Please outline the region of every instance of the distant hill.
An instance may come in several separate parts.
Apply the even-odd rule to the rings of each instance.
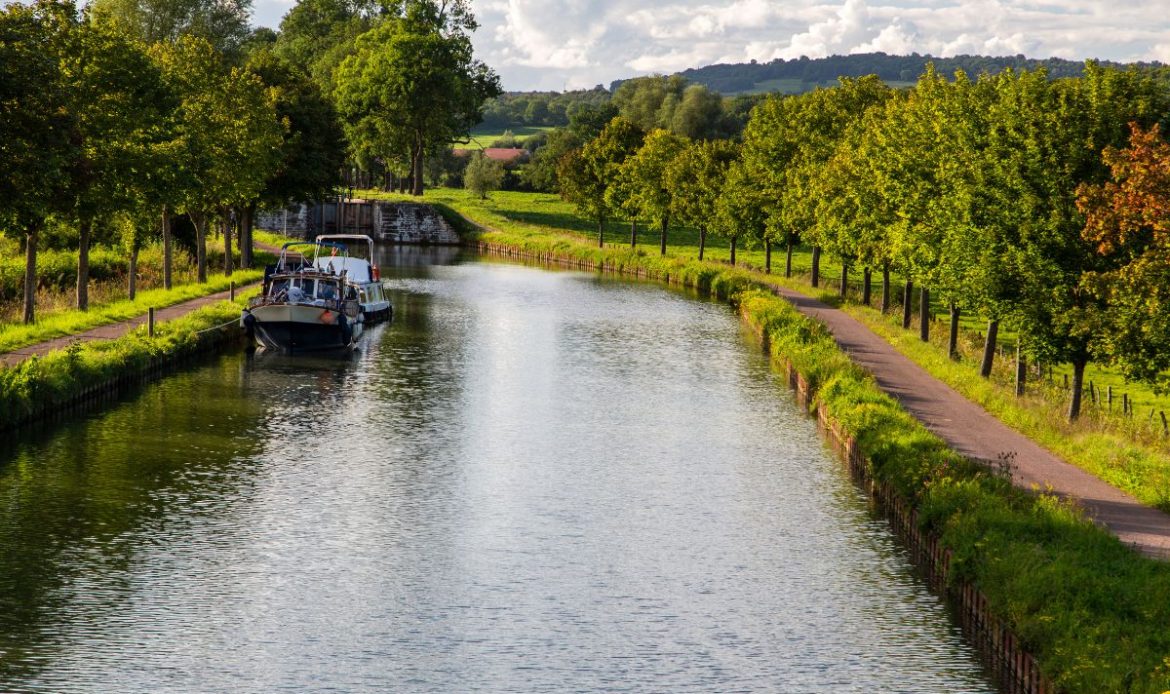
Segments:
[[[916,54],[898,56],[881,53],[869,53],[813,59],[805,57],[792,60],[779,59],[765,63],[719,64],[686,70],[678,74],[695,83],[702,84],[725,95],[734,95],[773,92],[799,93],[834,84],[839,76],[854,77],[875,74],[893,86],[912,85],[925,70],[927,64],[933,62],[940,73],[949,74],[961,69],[973,78],[984,72],[994,74],[1008,68],[1032,70],[1045,67],[1053,78],[1079,76],[1084,68],[1082,62],[1053,58],[1038,60],[1019,55],[1010,57],[962,56],[942,58]],[[1164,67],[1161,63],[1135,63],[1142,67]],[[1122,66],[1126,65],[1107,61],[1100,61],[1102,65]],[[611,91],[615,91],[622,81],[611,83]]]

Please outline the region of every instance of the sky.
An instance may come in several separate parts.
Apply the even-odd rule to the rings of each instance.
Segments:
[[[578,89],[645,74],[667,74],[715,63],[735,63],[882,51],[891,54],[921,53],[943,57],[961,54],[1002,55],[1023,54],[1031,58],[1104,59],[1121,61],[1156,60],[1170,63],[1170,0],[638,0],[471,0],[480,27],[473,38],[478,58],[497,70],[507,91]],[[254,23],[275,28],[294,0],[254,0]]]

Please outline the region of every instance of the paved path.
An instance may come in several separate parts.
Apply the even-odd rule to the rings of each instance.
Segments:
[[[874,375],[880,387],[895,398],[930,430],[959,452],[973,459],[995,461],[1003,453],[1015,453],[1011,475],[1018,486],[1028,489],[1050,489],[1059,496],[1076,500],[1097,523],[1106,527],[1126,543],[1145,554],[1170,560],[1170,515],[1142,504],[1132,497],[1084,471],[1069,464],[1006,425],[899,353],[887,342],[858,321],[839,310],[792,290],[776,287],[776,292],[794,304],[801,312],[826,324],[839,345],[860,365]]]
[[[51,351],[65,348],[75,341],[85,342],[116,339],[147,322],[147,314],[130,320],[97,327],[87,331],[28,346],[6,353],[0,354],[0,366],[6,367],[13,366],[34,355],[41,356]],[[228,299],[230,290],[193,299],[167,307],[156,309],[155,314],[156,324],[182,316],[204,306]],[[256,282],[236,288],[237,292],[260,283]]]

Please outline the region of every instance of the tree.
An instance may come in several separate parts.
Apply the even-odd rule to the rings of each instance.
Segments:
[[[95,220],[138,205],[151,186],[159,163],[154,148],[168,139],[167,118],[176,105],[172,93],[163,86],[161,73],[142,47],[107,25],[75,18],[71,26],[70,52],[62,57],[61,65],[72,112],[76,113],[70,138],[77,146],[75,159],[70,165],[70,187],[79,234],[79,248],[75,306],[83,311],[88,308],[89,254],[90,239]]]
[[[822,249],[831,239],[818,237],[817,208],[819,201],[811,188],[835,152],[838,143],[849,129],[858,128],[868,108],[884,103],[893,93],[874,75],[858,79],[841,78],[837,87],[816,90],[790,100],[793,119],[782,124],[781,131],[773,135],[783,140],[782,149],[792,148],[792,154],[784,171],[784,184],[779,190],[780,202],[775,211],[782,221],[782,226],[793,230],[813,246],[813,286],[819,285],[819,260]],[[758,158],[753,165],[759,166]]]
[[[306,202],[324,199],[341,185],[340,171],[345,163],[345,144],[344,133],[332,104],[305,72],[266,49],[251,55],[246,66],[247,72],[256,76],[274,98],[275,116],[286,126],[276,165],[264,182],[258,201],[265,206],[277,207],[296,202]],[[250,267],[252,251],[251,230],[257,199],[243,201],[239,214],[242,220],[240,244],[242,267]]]
[[[285,126],[276,118],[274,98],[257,76],[239,68],[228,68],[210,44],[199,39],[183,37],[173,44],[159,44],[151,49],[166,80],[180,97],[175,126],[181,149],[178,161],[184,183],[178,207],[190,215],[197,232],[197,268],[199,282],[206,282],[206,227],[216,214],[225,221],[231,208],[257,198],[280,159]],[[231,235],[225,237],[225,272],[231,272]],[[231,233],[226,222],[223,231]]]
[[[628,119],[618,116],[603,128],[600,134],[579,150],[574,150],[561,159],[558,169],[558,179],[562,197],[576,206],[580,214],[597,221],[599,246],[604,245],[604,221],[613,212],[606,192],[617,178],[622,164],[642,146],[644,133]]]
[[[1121,151],[1112,146],[1104,151],[1104,161],[1111,171],[1111,180],[1100,184],[1084,184],[1077,192],[1077,206],[1085,216],[1084,239],[1096,245],[1097,254],[1111,263],[1113,269],[1086,275],[1085,286],[1109,306],[1106,323],[1098,334],[1101,351],[1119,365],[1126,376],[1148,383],[1163,393],[1170,384],[1170,259],[1170,148],[1157,125],[1147,128],[1133,123],[1129,146]]]
[[[41,1],[32,7],[12,3],[0,11],[0,93],[0,178],[0,226],[18,229],[23,234],[26,253],[23,321],[28,324],[34,322],[37,281],[37,251],[40,232],[48,215],[67,208],[66,195],[67,166],[76,159],[77,145],[68,135],[73,132],[75,113],[68,108],[68,100],[58,61],[66,53],[68,32],[76,12],[71,3]]]
[[[631,204],[638,210],[640,216],[659,223],[660,231],[660,253],[665,256],[674,191],[668,183],[666,172],[671,163],[687,145],[687,140],[662,129],[658,129],[649,133],[640,147],[620,165],[618,176],[625,180],[630,193]]]
[[[482,151],[474,151],[464,173],[464,182],[465,188],[477,194],[480,199],[486,199],[488,193],[499,188],[503,181],[504,175],[504,168],[502,163],[491,159],[484,155]]]
[[[726,182],[716,202],[715,228],[730,241],[730,264],[735,265],[738,239],[745,233],[751,238],[756,239],[766,246],[770,244],[768,233],[768,200],[763,190],[753,182],[757,174],[749,169],[750,165],[742,160],[732,163],[728,171]]]
[[[799,145],[790,122],[800,117],[799,105],[794,98],[772,95],[754,107],[744,131],[744,142],[741,156],[757,175],[756,183],[770,201],[771,207],[768,222],[771,238],[785,240],[787,248],[785,277],[791,276],[792,249],[799,241],[800,230],[790,225],[788,219],[782,212],[783,196],[787,183],[788,171],[798,153]]]
[[[671,202],[673,216],[681,223],[700,230],[699,260],[703,260],[708,230],[712,228],[716,214],[716,203],[726,180],[728,168],[739,158],[739,146],[725,140],[690,142],[674,159],[666,170],[667,185],[674,193]]]
[[[479,122],[485,100],[501,93],[498,76],[487,66],[473,58],[472,45],[466,32],[474,28],[474,21],[462,1],[440,6],[425,0],[407,0],[403,17],[386,19],[357,39],[355,53],[345,59],[335,74],[337,107],[345,120],[348,139],[355,157],[407,158],[413,179],[412,194],[423,194],[423,159],[428,152],[468,135],[470,128]]]
[[[204,39],[219,52],[234,61],[242,56],[242,47],[252,35],[249,25],[251,10],[251,0],[93,0],[90,7],[95,21],[129,37],[140,39],[148,44],[163,42],[173,42],[182,36]]]
[[[1078,186],[1103,184],[1110,172],[1100,156],[1107,146],[1124,147],[1130,121],[1149,127],[1168,110],[1166,91],[1147,73],[1106,69],[1089,62],[1083,78],[1057,80],[1034,92],[1034,99],[1008,99],[993,135],[991,152],[1006,164],[1002,189],[1019,213],[1018,246],[1009,270],[1020,284],[1020,297],[1015,310],[1019,320],[1019,332],[1031,354],[1044,359],[1067,361],[1074,368],[1068,417],[1072,420],[1079,418],[1085,366],[1092,358],[1104,356],[1095,335],[1109,322],[1108,309],[1101,295],[1086,288],[1086,279],[1113,270],[1115,259],[1099,254],[1098,244],[1083,237],[1085,221],[1075,203]]]
[[[656,129],[663,129],[677,135],[697,139],[715,138],[729,135],[721,96],[704,85],[690,84],[683,78],[677,75],[671,76],[653,75],[624,81],[615,91],[612,101],[619,114],[627,118],[647,132]]]
[[[568,151],[559,161],[557,169],[558,186],[561,197],[574,205],[578,214],[597,223],[599,248],[604,245],[604,224],[611,211],[606,195],[609,180],[601,173],[596,171],[584,154],[584,147]]]

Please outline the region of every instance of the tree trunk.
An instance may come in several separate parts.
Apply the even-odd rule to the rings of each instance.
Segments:
[[[699,242],[699,249],[698,260],[702,261],[704,259],[705,247],[705,243],[707,234],[707,230],[705,227],[700,229]]]
[[[667,237],[669,217],[664,217],[661,223],[660,246],[660,253],[663,257],[666,255],[667,243]]]
[[[999,323],[998,319],[990,319],[988,324],[984,350],[980,371],[980,375],[984,378],[989,378],[991,374],[995,353]]]
[[[732,236],[730,240],[730,263],[733,268],[736,264],[736,257],[737,243],[738,237]]]
[[[1070,422],[1076,421],[1080,417],[1083,385],[1084,379],[1084,373],[1087,363],[1086,359],[1081,358],[1073,361],[1072,394],[1068,414],[1068,418]]]
[[[89,256],[89,250],[92,227],[92,218],[83,215],[79,221],[79,250],[76,281],[76,309],[83,311],[88,309]]]
[[[23,324],[32,324],[35,320],[35,306],[37,282],[37,248],[39,241],[39,234],[41,222],[37,221],[29,226],[26,233],[26,262],[24,284],[24,297]]]
[[[883,315],[888,313],[890,309],[891,299],[891,285],[890,270],[888,266],[882,267],[882,284],[881,307],[881,311]]]
[[[233,273],[234,267],[233,248],[232,250],[233,224],[229,210],[226,208],[222,210],[223,217],[222,224],[224,243],[224,275],[230,277]]]
[[[848,289],[848,284],[849,264],[847,259],[842,259],[842,269],[840,279],[839,293],[842,298],[846,298]]]
[[[424,153],[424,142],[422,136],[417,136],[415,148],[412,154],[412,188],[411,193],[415,196],[421,196],[424,194],[423,175]]]
[[[960,322],[961,310],[953,300],[950,304],[950,327],[948,343],[948,354],[950,359],[957,360],[958,356],[957,346]]]
[[[128,297],[130,301],[134,301],[136,297],[137,271],[139,253],[139,249],[137,243],[130,252],[129,263],[128,290]]]
[[[636,219],[631,219],[631,228],[630,244],[632,249],[636,248],[637,244],[637,223]]]
[[[906,280],[904,287],[903,298],[903,306],[902,329],[908,329],[911,324],[913,289],[913,284],[911,280]]]
[[[241,265],[242,269],[249,269],[253,267],[254,261],[254,244],[253,237],[256,203],[252,202],[241,209],[242,220],[240,237]]]
[[[793,242],[790,239],[787,243],[786,254],[785,278],[792,278],[792,261],[794,246]]]
[[[173,253],[172,224],[168,208],[164,206],[162,212],[163,259],[163,283],[164,289],[169,290],[172,288],[172,267]]]
[[[199,212],[190,214],[191,219],[196,228],[196,245],[197,279],[197,283],[205,283],[207,279],[206,236],[206,225],[207,221],[206,216],[203,212]]]
[[[764,240],[765,252],[765,274],[771,274],[772,256],[772,246],[770,240]]]
[[[919,307],[920,319],[920,339],[924,342],[929,342],[930,322],[931,315],[930,310],[930,298],[929,289],[924,287],[920,291],[920,303]]]
[[[1024,395],[1026,390],[1027,368],[1027,364],[1026,357],[1022,351],[1022,342],[1018,340],[1016,354],[1016,372],[1015,393],[1017,397]]]
[[[820,261],[821,249],[818,245],[813,247],[811,278],[811,286],[815,288],[819,287]]]

